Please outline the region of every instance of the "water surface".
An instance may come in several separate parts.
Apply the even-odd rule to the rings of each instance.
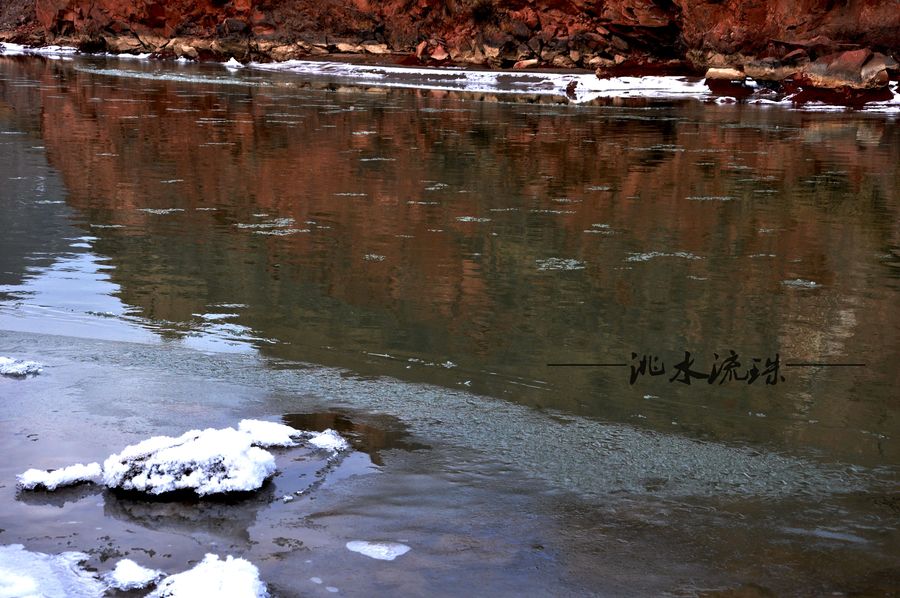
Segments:
[[[214,65],[177,65],[115,60],[0,58],[0,354],[42,360],[46,372],[28,380],[0,379],[2,541],[50,552],[75,549],[90,552],[104,571],[123,553],[149,566],[178,571],[210,549],[247,556],[280,595],[327,591],[309,576],[347,593],[694,594],[731,589],[774,593],[885,592],[898,583],[898,372],[900,281],[900,130],[892,116],[652,100],[614,106],[487,100],[459,93],[357,87],[285,73],[231,72]],[[345,431],[358,450],[301,501],[281,502],[307,472],[292,462],[261,496],[241,505],[146,505],[80,489],[58,499],[15,494],[15,473],[97,459],[150,435],[233,424],[246,415]],[[783,380],[686,385],[669,381],[686,350],[705,373],[733,349],[745,366],[779,356]],[[352,540],[404,542],[412,551],[387,565],[345,550]],[[642,355],[660,356],[666,375],[629,377]],[[792,366],[788,363],[861,363],[864,367]],[[550,367],[551,363],[621,364],[625,366]]]

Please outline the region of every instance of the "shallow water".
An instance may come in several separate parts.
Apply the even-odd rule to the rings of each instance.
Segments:
[[[46,552],[84,551],[103,572],[121,555],[175,573],[210,550],[251,559],[276,594],[340,593],[693,595],[739,588],[749,594],[885,593],[900,584],[898,520],[898,374],[900,274],[900,130],[893,116],[653,100],[611,106],[558,104],[536,99],[365,87],[299,74],[116,60],[54,60],[0,56],[0,355],[41,361],[45,372],[29,379],[0,378],[0,542]],[[236,503],[147,503],[82,487],[50,495],[16,493],[15,473],[96,460],[148,436],[237,423],[241,417],[268,418],[311,429],[338,428],[357,449],[327,472],[290,451],[277,456],[281,474],[257,496]],[[778,379],[670,382],[688,350],[698,373],[707,374],[733,350],[740,356],[738,375],[779,355]],[[345,548],[352,541],[403,543],[412,549],[392,562],[373,560]],[[630,376],[645,355],[666,374]]]

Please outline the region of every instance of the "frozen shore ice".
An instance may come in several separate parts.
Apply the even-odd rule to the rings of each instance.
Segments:
[[[93,574],[81,567],[80,563],[89,559],[88,555],[80,552],[66,552],[56,555],[27,551],[21,544],[0,546],[0,597],[86,598],[93,598],[103,596],[105,590],[104,586]]]
[[[364,541],[351,541],[346,543],[346,548],[351,551],[359,553],[374,559],[391,561],[409,551],[410,547],[404,544],[392,542],[379,543]]]

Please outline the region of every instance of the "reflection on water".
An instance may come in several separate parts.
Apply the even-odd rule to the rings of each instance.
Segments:
[[[30,115],[40,105],[42,121],[26,117],[62,178],[81,238],[72,245],[93,251],[58,259],[52,270],[38,270],[15,292],[20,312],[40,306],[75,313],[136,314],[157,334],[202,348],[253,347],[269,356],[348,367],[359,372],[458,386],[543,408],[614,419],[706,438],[746,440],[825,450],[872,465],[898,453],[880,440],[896,433],[897,338],[898,240],[897,187],[900,135],[895,123],[879,117],[828,115],[690,104],[639,109],[564,108],[437,99],[406,92],[338,93],[300,89],[202,85],[93,76],[55,63],[7,59],[6,113]],[[668,372],[686,349],[705,367],[732,348],[745,360],[777,354],[792,362],[866,362],[866,369],[785,368],[781,387],[682,387],[660,376],[629,385],[628,369],[545,367],[550,362],[629,362],[631,353],[669,355]],[[94,285],[86,292],[53,271],[91,276]],[[49,285],[56,297],[29,298],[30,286]],[[64,293],[73,288],[96,305],[72,305]]]
[[[18,135],[0,136],[0,198],[10,233],[0,241],[0,328],[176,344],[208,351],[246,352],[265,358],[273,370],[296,372],[302,363],[343,368],[362,409],[377,403],[366,395],[386,377],[462,391],[426,392],[440,427],[478,428],[471,415],[485,419],[472,446],[519,449],[524,468],[557,438],[573,452],[572,487],[597,489],[590,476],[630,493],[703,495],[709,509],[746,523],[745,539],[767,529],[774,545],[750,550],[754,561],[807,567],[795,537],[853,544],[862,536],[865,553],[896,549],[896,531],[885,527],[890,507],[855,499],[869,475],[887,483],[872,495],[890,503],[897,472],[900,269],[900,129],[891,118],[851,113],[816,114],[742,106],[658,103],[616,108],[484,102],[432,92],[312,87],[288,74],[272,74],[269,85],[192,80],[205,66],[179,67],[185,76],[153,76],[154,66],[132,66],[142,77],[103,76],[55,60],[0,58],[0,130]],[[386,398],[399,421],[368,419],[336,410],[283,418],[296,427],[337,427],[379,466],[386,448],[415,449],[400,421],[423,417],[428,408],[409,391],[408,405]],[[685,350],[705,369],[731,349],[748,361],[780,355],[784,380],[773,386],[668,382]],[[717,482],[774,497],[776,486],[808,497],[840,491],[845,497],[816,516],[802,500],[780,505],[792,523],[772,523],[758,504],[717,503],[711,495]],[[668,374],[629,382],[629,367],[547,367],[547,363],[633,363],[631,353],[660,355]],[[466,392],[496,397],[511,405],[492,414],[465,410]],[[826,520],[846,512],[869,531],[830,529]],[[786,363],[866,363],[865,367],[786,367]],[[539,410],[535,422],[519,414],[521,405]],[[330,377],[325,385],[336,394],[344,391]],[[601,430],[590,419],[614,424]]]

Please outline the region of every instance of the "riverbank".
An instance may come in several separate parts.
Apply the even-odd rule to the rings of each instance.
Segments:
[[[260,5],[247,1],[201,4],[179,1],[161,5],[104,0],[85,6],[76,0],[15,0],[0,8],[0,41],[29,47],[70,46],[83,53],[146,54],[155,58],[264,64],[303,60],[334,60],[386,66],[431,67],[596,74],[599,79],[648,76],[705,76],[713,95],[741,100],[752,96],[777,101],[789,96],[797,103],[817,102],[856,107],[892,99],[891,84],[900,80],[897,58],[900,47],[900,14],[891,0],[867,0],[849,7],[768,0],[759,8],[738,3],[685,0],[652,3],[623,0],[606,1],[601,7],[577,1],[562,5],[539,6],[527,1],[503,7],[491,0],[460,0],[446,4],[425,0],[412,4],[397,0],[371,5],[365,2],[311,3],[306,1]]]

